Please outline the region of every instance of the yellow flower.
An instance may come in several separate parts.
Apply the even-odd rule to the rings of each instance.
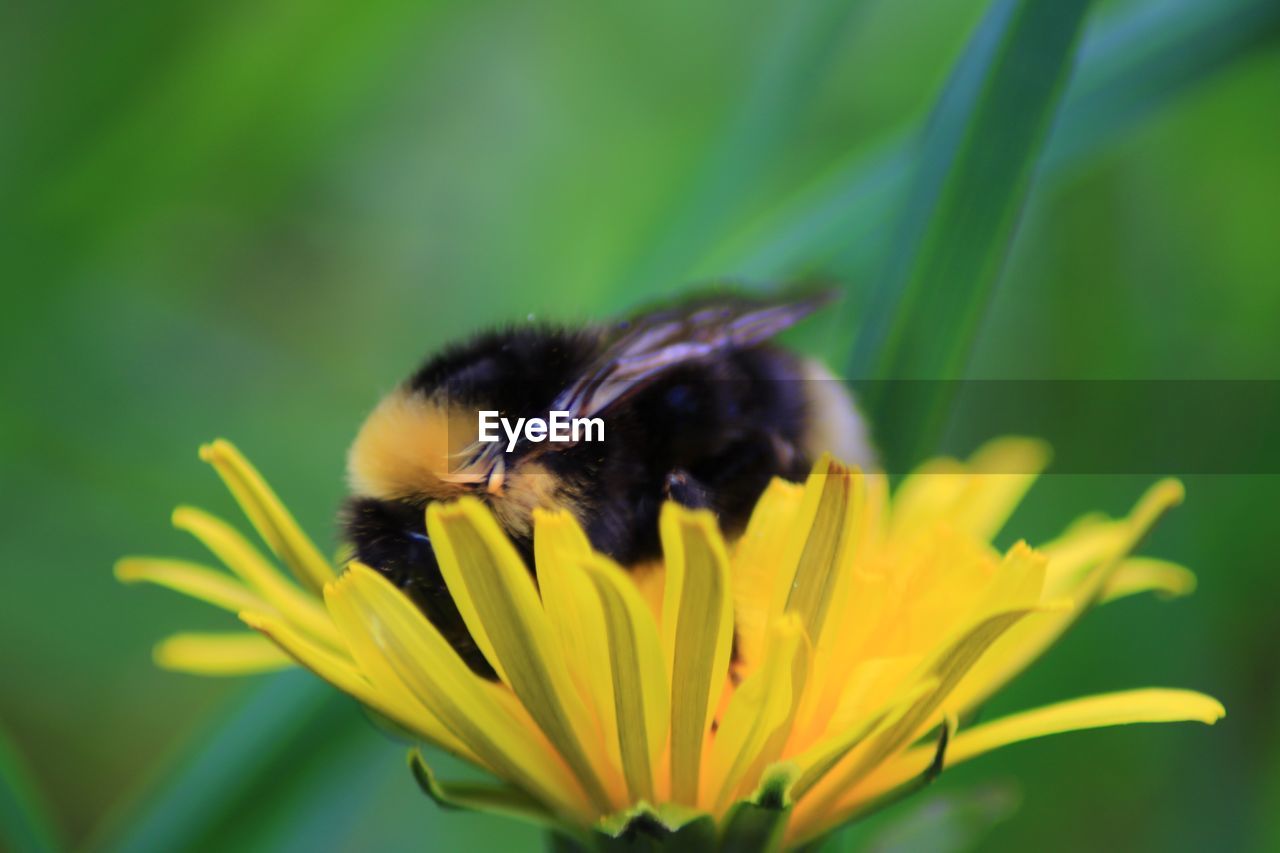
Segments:
[[[569,513],[539,511],[535,516],[535,580],[484,504],[471,498],[427,507],[427,525],[445,580],[468,627],[500,680],[476,677],[410,600],[374,570],[353,562],[340,575],[302,532],[255,469],[223,440],[202,448],[268,546],[302,586],[288,579],[259,550],[223,521],[190,507],[176,510],[173,523],[200,539],[233,574],[177,560],[130,558],[116,565],[120,580],[157,582],[237,613],[254,632],[171,637],[156,648],[162,666],[208,674],[262,671],[298,662],[421,740],[487,769],[504,784],[491,790],[441,785],[414,754],[415,773],[437,799],[536,819],[584,841],[645,825],[697,839],[744,838],[762,847],[811,841],[953,765],[1009,743],[1064,731],[1137,722],[1215,721],[1225,713],[1217,700],[1188,690],[1142,689],[1077,699],[961,729],[956,723],[1026,667],[1092,605],[1148,589],[1177,595],[1191,590],[1195,578],[1179,565],[1129,555],[1160,515],[1182,499],[1181,484],[1166,480],[1153,486],[1125,519],[1087,517],[1038,550],[1020,542],[1001,555],[990,542],[1046,462],[1044,446],[1025,439],[1003,439],[983,448],[965,463],[938,459],[904,479],[892,497],[883,474],[864,474],[824,457],[804,485],[776,481],[763,494],[741,539],[727,546],[710,514],[667,504],[660,517],[664,565],[641,583],[593,549]]]

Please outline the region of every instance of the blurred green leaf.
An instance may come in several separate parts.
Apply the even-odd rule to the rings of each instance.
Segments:
[[[308,673],[294,672],[277,675],[255,685],[229,715],[215,723],[206,737],[197,739],[189,752],[136,803],[122,811],[99,832],[92,848],[128,851],[190,849],[233,822],[247,822],[246,803],[266,809],[304,756],[334,750],[360,729],[360,721],[352,719],[350,701]]]
[[[721,233],[757,186],[759,173],[770,166],[792,131],[803,108],[835,56],[839,42],[860,3],[843,0],[802,0],[774,3],[764,43],[755,52],[757,58],[741,99],[732,109],[723,130],[707,151],[690,187],[682,187],[669,216],[664,217],[656,235],[647,235],[636,262],[628,265],[615,291],[626,294],[638,288],[671,291],[687,284],[689,266],[717,234]]]
[[[208,25],[172,35],[185,38],[166,70],[131,90],[102,92],[94,85],[73,85],[65,118],[23,128],[15,147],[12,192],[17,210],[57,229],[63,255],[70,240],[87,242],[76,248],[85,253],[136,227],[176,195],[207,190],[211,181],[245,192],[245,216],[335,143],[332,128],[358,109],[416,44],[410,39],[438,4],[382,0],[332,7],[286,2],[227,8]],[[68,132],[66,123],[97,115],[100,125],[91,132]],[[123,27],[130,38],[137,36],[128,16],[111,13],[103,27]],[[55,67],[48,72],[53,82],[66,70]],[[61,168],[49,168],[51,158],[61,158]],[[239,183],[246,173],[257,177],[254,182]]]
[[[560,832],[572,836],[576,834],[573,827],[564,823],[542,803],[520,789],[504,783],[444,783],[437,779],[418,749],[408,752],[409,769],[423,792],[441,808],[454,810],[475,811],[487,814],[501,814],[536,825],[547,830]]]
[[[4,730],[0,728],[0,848],[18,851],[52,851],[61,847],[44,803],[15,745]]]
[[[1170,104],[1226,66],[1275,41],[1280,34],[1280,5],[1268,0],[1225,0],[1209,4],[1196,0],[1159,0],[1130,6],[1091,25],[1079,52],[1081,65],[1068,89],[1060,119],[1044,155],[1046,176],[1057,177],[1073,171],[1126,130]],[[739,226],[709,250],[696,267],[705,272],[728,269],[750,278],[771,278],[814,267],[846,279],[853,287],[882,256],[878,246],[887,239],[885,224],[898,209],[906,192],[914,153],[905,136],[898,136],[841,164],[835,164],[783,203]]]
[[[998,0],[990,8],[954,71],[931,116],[891,256],[861,323],[851,367],[852,376],[897,380],[949,378],[959,376],[990,292],[1002,266],[1041,151],[1071,68],[1078,36],[1090,5],[1089,0],[1060,0],[1051,4],[1032,0]],[[946,403],[931,387],[899,381],[875,384],[863,398],[871,423],[882,426],[881,442],[891,471],[927,450],[940,431]]]
[[[275,675],[254,686],[225,716],[216,717],[206,736],[194,738],[190,750],[133,801],[120,810],[85,845],[88,849],[117,851],[258,849],[306,851],[341,845],[336,839],[348,838],[352,844],[379,831],[401,843],[408,835],[435,838],[447,849],[467,846],[479,829],[493,824],[489,816],[479,823],[438,825],[440,810],[415,790],[386,728],[370,717],[357,703],[302,670]],[[505,822],[487,833],[517,846],[537,835],[516,822]],[[465,780],[475,769],[442,753],[432,760]],[[456,790],[482,791],[482,783],[461,781]],[[393,816],[392,827],[387,827],[387,812]]]
[[[959,853],[975,849],[994,825],[1009,818],[1018,807],[1018,794],[1008,785],[987,785],[968,790],[934,795],[888,813],[879,821],[856,826],[839,834],[821,849],[828,851],[863,851],[874,853]]]
[[[1280,33],[1280,5],[1270,0],[1220,0],[1208,4],[1200,0],[1159,0],[1132,4],[1091,28],[1079,50],[1078,70],[1070,86],[1061,117],[1045,155],[1046,167],[1057,172],[1071,169],[1096,148],[1153,111],[1178,99],[1216,72],[1275,42]]]

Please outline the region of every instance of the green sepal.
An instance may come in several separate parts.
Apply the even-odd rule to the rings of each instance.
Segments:
[[[698,853],[716,848],[716,828],[714,820],[705,812],[672,803],[655,807],[643,801],[632,807],[604,818],[598,823],[592,836],[590,849],[600,851],[673,851],[679,853]],[[561,845],[560,850],[574,849]]]
[[[961,379],[985,311],[1003,266],[1069,77],[1091,0],[994,0],[987,9],[932,110],[915,161],[918,165],[900,210],[888,260],[868,303],[859,303],[861,318],[848,375],[866,380]],[[871,383],[859,389],[859,402],[870,424],[896,426],[879,434],[886,471],[906,471],[934,451],[950,414],[954,383],[888,381]]]
[[[943,772],[948,747],[959,726],[957,719],[951,714],[947,714],[939,725],[934,757],[929,766],[919,775],[896,788],[865,804],[848,817],[843,826],[859,820],[908,798],[929,786]]]
[[[772,765],[766,769],[760,784],[751,797],[735,804],[726,815],[719,848],[724,853],[762,853],[780,850],[793,804],[790,793],[799,771],[795,764],[785,762]]]
[[[582,829],[561,819],[537,800],[518,788],[500,783],[466,782],[445,783],[438,780],[418,749],[408,751],[408,765],[420,788],[442,809],[468,811],[505,815],[550,830],[558,836],[585,842],[586,836]]]

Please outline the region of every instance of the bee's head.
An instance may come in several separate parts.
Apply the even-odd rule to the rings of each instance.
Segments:
[[[501,485],[504,470],[491,453],[483,464],[476,460],[480,410],[496,410],[503,418],[545,414],[547,405],[585,368],[596,340],[589,334],[548,327],[528,326],[488,333],[447,348],[426,362],[406,382],[382,400],[365,421],[348,455],[348,476],[352,494],[388,500],[449,500],[470,492],[492,492]]]
[[[383,399],[364,422],[348,454],[348,477],[351,494],[392,501],[413,501],[420,505],[429,500],[447,500],[475,490],[485,488],[494,472],[471,464],[478,431],[476,408],[451,403],[446,395],[425,393],[404,385]]]
[[[584,366],[591,354],[594,339],[590,335],[544,327],[526,327],[485,334],[446,349],[430,359],[398,388],[381,400],[363,424],[348,454],[349,498],[343,509],[342,527],[359,560],[377,570],[406,592],[446,635],[462,622],[445,586],[425,524],[425,506],[434,501],[449,501],[472,493],[487,501],[525,559],[531,546],[530,518],[533,507],[558,504],[559,481],[537,464],[520,465],[517,454],[478,454],[479,411],[494,410],[504,417],[539,414]],[[447,637],[463,655],[470,638],[463,629],[457,637]]]

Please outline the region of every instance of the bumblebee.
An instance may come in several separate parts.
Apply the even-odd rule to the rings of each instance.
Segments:
[[[486,502],[528,564],[532,565],[532,512],[537,507],[566,509],[577,518],[594,548],[629,568],[641,567],[659,557],[658,513],[664,499],[712,510],[729,540],[741,532],[756,501],[772,478],[803,479],[817,455],[829,450],[849,462],[870,462],[865,430],[847,392],[819,362],[789,353],[769,341],[823,305],[823,296],[782,301],[708,297],[616,322],[577,327],[528,324],[482,334],[435,354],[376,406],[361,428],[348,454],[349,497],[342,513],[343,529],[357,559],[382,573],[408,595],[476,673],[492,679],[495,674],[467,630],[443,580],[425,525],[425,505],[470,494]],[[604,421],[603,441],[538,441],[525,437],[486,443],[478,440],[480,412],[495,412],[506,420],[546,418],[551,412]]]

